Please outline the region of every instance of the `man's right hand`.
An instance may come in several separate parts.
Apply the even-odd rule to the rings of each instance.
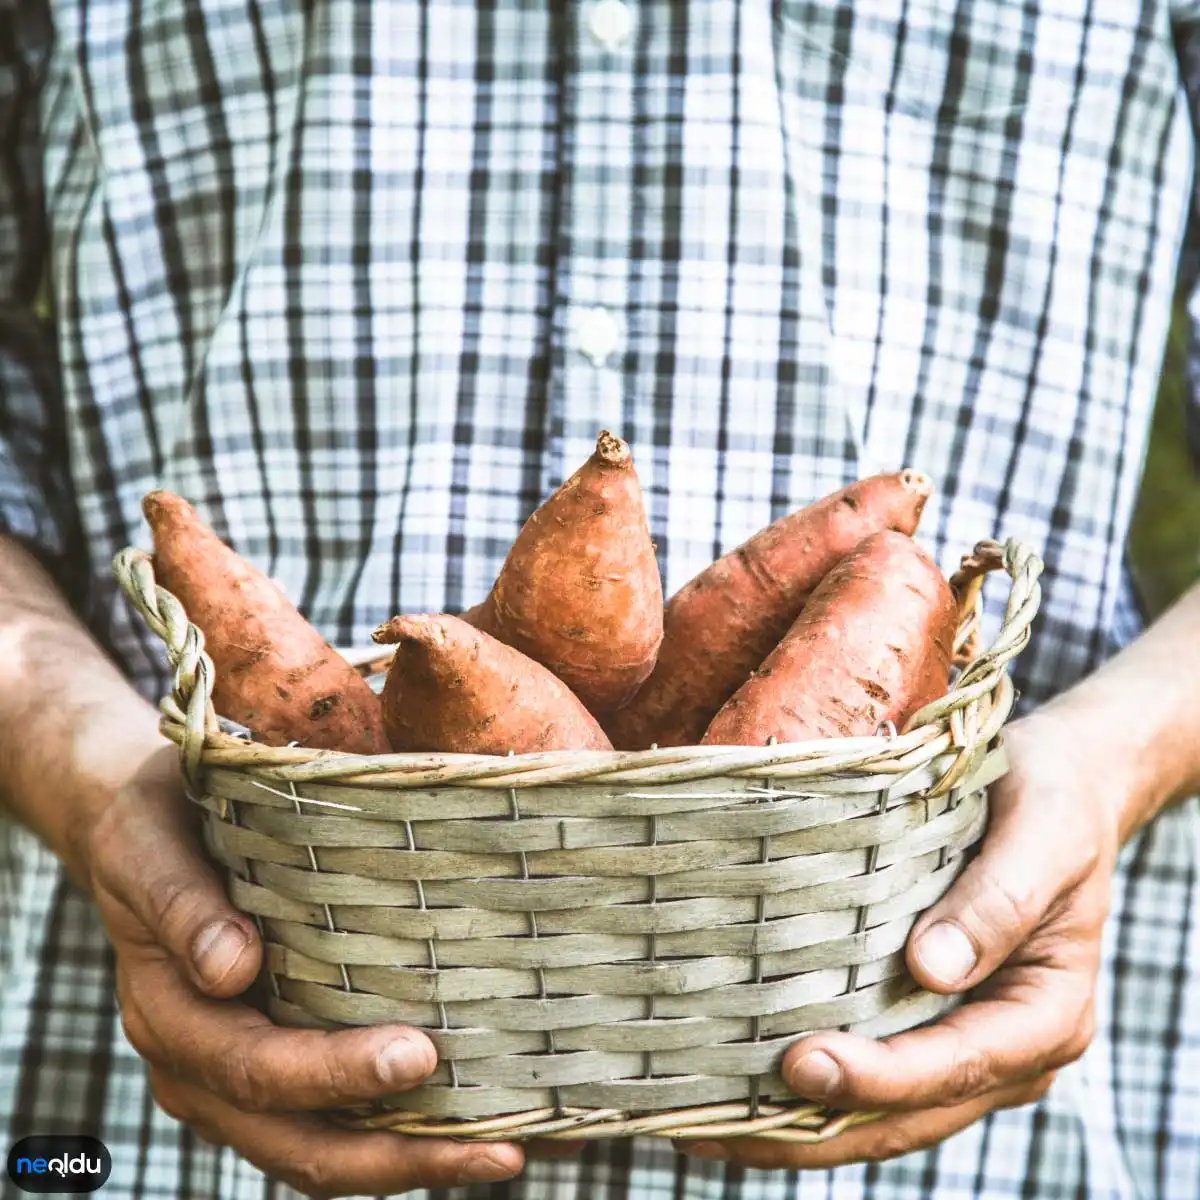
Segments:
[[[265,1173],[313,1197],[394,1194],[413,1189],[512,1178],[524,1165],[522,1149],[508,1142],[476,1145],[374,1132],[343,1131],[322,1118],[313,1110],[364,1101],[415,1086],[432,1071],[437,1058],[432,1043],[421,1032],[398,1025],[333,1032],[283,1029],[237,998],[257,979],[262,946],[253,923],[230,906],[217,876],[200,854],[194,815],[178,785],[178,758],[165,744],[115,797],[78,845],[82,868],[116,951],[118,997],[126,1036],[148,1064],[152,1089],[159,1106],[213,1144],[229,1146]]]

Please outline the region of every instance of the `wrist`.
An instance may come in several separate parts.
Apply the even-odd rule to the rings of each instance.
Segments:
[[[158,783],[168,787],[179,786],[178,751],[157,731],[157,722],[140,697],[136,697],[122,712],[130,719],[113,721],[108,713],[81,729],[75,744],[71,769],[65,778],[66,785],[58,796],[61,816],[60,833],[50,844],[77,884],[91,894],[92,849],[122,821],[121,797],[138,795],[142,783]]]
[[[1069,753],[1072,764],[1100,791],[1101,806],[1112,822],[1116,846],[1122,845],[1183,786],[1174,756],[1163,753],[1162,739],[1168,736],[1151,711],[1136,711],[1125,699],[1090,679],[1044,704],[1039,715],[1056,723],[1059,742]]]
[[[84,631],[56,621],[33,618],[5,630],[5,685],[0,702],[0,785],[12,814],[35,833],[64,863],[73,880],[82,887],[89,885],[86,846],[90,831],[118,794],[163,749],[173,749],[159,732],[157,714],[108,661]]]
[[[159,734],[157,712],[130,685],[77,617],[36,560],[13,540],[0,537],[0,795],[3,806],[62,858],[73,878],[85,887],[89,881],[85,843],[89,832],[119,792],[170,744]]]

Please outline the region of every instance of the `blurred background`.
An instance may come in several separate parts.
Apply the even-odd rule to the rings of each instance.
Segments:
[[[1176,313],[1164,364],[1147,463],[1131,531],[1129,555],[1138,590],[1148,616],[1155,617],[1200,576],[1200,477],[1188,452],[1185,419],[1185,402],[1188,386],[1186,374],[1186,324],[1181,306]]]

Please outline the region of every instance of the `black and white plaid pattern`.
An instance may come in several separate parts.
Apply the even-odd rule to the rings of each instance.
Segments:
[[[631,0],[605,25],[594,0],[0,0],[0,287],[0,527],[37,544],[147,695],[163,686],[157,650],[117,598],[107,564],[119,546],[146,542],[139,497],[158,484],[188,495],[241,551],[268,569],[330,639],[359,642],[394,610],[458,610],[481,598],[523,516],[586,455],[599,427],[632,442],[669,590],[773,517],[868,471],[915,464],[941,484],[921,536],[948,566],[979,537],[1018,535],[1046,552],[1044,616],[1016,674],[1027,704],[1071,683],[1138,630],[1120,556],[1139,473],[1191,188],[1192,110],[1200,113],[1200,81],[1183,78],[1200,12],[1151,0]],[[1093,1047],[1037,1106],[996,1114],[932,1151],[882,1165],[787,1176],[683,1161],[657,1142],[593,1144],[578,1161],[532,1164],[519,1181],[471,1196],[701,1199],[1200,1196],[1200,803],[1169,811],[1128,847],[1118,877]],[[207,1147],[155,1109],[114,1011],[112,965],[94,914],[27,833],[0,820],[0,1141],[69,1125],[101,1135],[114,1153],[109,1196],[236,1200],[282,1193],[243,1162]],[[31,307],[43,269],[48,269],[61,380]]]

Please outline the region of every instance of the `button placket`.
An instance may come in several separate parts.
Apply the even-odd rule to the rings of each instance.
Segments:
[[[554,376],[547,419],[548,451],[544,490],[554,487],[591,455],[599,429],[624,432],[625,382],[622,366],[630,335],[628,305],[632,169],[630,150],[635,111],[632,46],[634,25],[633,10],[622,0],[590,0],[567,8],[567,49],[562,93],[559,177],[562,182],[562,225],[555,235],[558,251],[554,325]]]

